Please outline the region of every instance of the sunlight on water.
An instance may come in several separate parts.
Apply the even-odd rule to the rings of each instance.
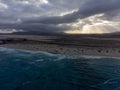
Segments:
[[[89,56],[69,56],[57,55],[44,52],[36,52],[28,51],[16,50],[12,49],[0,48],[0,90],[119,90],[120,88],[120,58],[97,57]]]

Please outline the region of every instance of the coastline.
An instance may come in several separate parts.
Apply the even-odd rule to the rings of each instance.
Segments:
[[[0,40],[0,47],[16,49],[28,50],[35,51],[44,51],[50,53],[56,54],[67,55],[71,56],[78,55],[78,56],[81,55],[103,56],[116,57],[120,57],[120,40],[117,39],[119,38],[102,38],[102,40],[98,38],[94,37],[83,37],[83,38],[79,36],[75,37],[66,37],[60,36],[62,37],[52,36],[33,36],[13,35],[1,35]],[[112,41],[112,45],[111,43]]]
[[[56,45],[42,44],[22,44],[18,43],[20,44],[8,44],[0,45],[0,47],[6,48],[17,49],[25,50],[36,51],[44,51],[49,53],[56,54],[66,55],[73,56],[78,55],[76,56],[81,55],[96,56],[100,56],[115,57],[120,57],[120,51],[119,53],[118,48],[110,48],[98,47],[100,48],[96,47],[85,47],[69,46]]]

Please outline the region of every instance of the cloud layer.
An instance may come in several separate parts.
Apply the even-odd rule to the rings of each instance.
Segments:
[[[50,33],[57,32],[63,33],[61,32],[70,33],[104,33],[120,31],[120,4],[119,6],[120,0],[95,0],[0,0],[0,30],[4,30],[11,29],[11,32],[14,28],[15,29],[19,31],[21,29],[24,31],[31,31],[48,32]]]

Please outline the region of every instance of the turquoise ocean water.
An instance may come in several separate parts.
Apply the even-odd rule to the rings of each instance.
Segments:
[[[69,56],[57,55],[44,52],[36,52],[19,50],[3,48],[0,48],[0,90],[120,90],[120,58],[101,57],[87,56]]]

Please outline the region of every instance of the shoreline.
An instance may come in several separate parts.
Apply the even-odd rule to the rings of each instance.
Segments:
[[[44,51],[49,53],[65,55],[83,55],[103,56],[116,57],[120,57],[120,40],[117,40],[120,38],[102,38],[102,39],[98,37],[91,37],[83,36],[85,37],[77,36],[44,36],[40,36],[30,35],[32,36],[26,35],[0,35],[0,47],[8,48],[19,49],[25,50],[38,51]]]
[[[17,49],[24,50],[37,51],[41,51],[50,53],[55,54],[67,55],[72,56],[80,56],[78,55],[83,56],[81,55],[85,56],[83,55],[94,56],[100,56],[115,57],[120,57],[120,53],[118,49],[119,48],[108,48],[104,47],[106,48],[102,47],[83,47],[71,46],[57,45],[53,44],[55,45],[51,44],[22,44],[18,43],[16,44],[8,44],[0,45],[0,47],[6,48]]]
[[[27,52],[31,52],[35,53],[33,52],[37,53],[41,53],[46,54],[52,56],[50,55],[55,56],[53,55],[57,56],[55,55],[59,56],[63,56],[64,59],[64,55],[66,57],[78,58],[81,57],[89,59],[91,58],[95,59],[98,58],[96,59],[103,58],[107,58],[120,59],[120,57],[116,56],[106,56],[100,55],[102,56],[98,55],[65,55],[57,53],[55,54],[56,53],[52,53],[45,51],[40,51],[34,50],[36,51],[24,49],[11,48],[5,47],[0,47],[0,50],[2,48],[6,50],[6,49],[10,50],[8,49],[13,50],[21,50]]]

